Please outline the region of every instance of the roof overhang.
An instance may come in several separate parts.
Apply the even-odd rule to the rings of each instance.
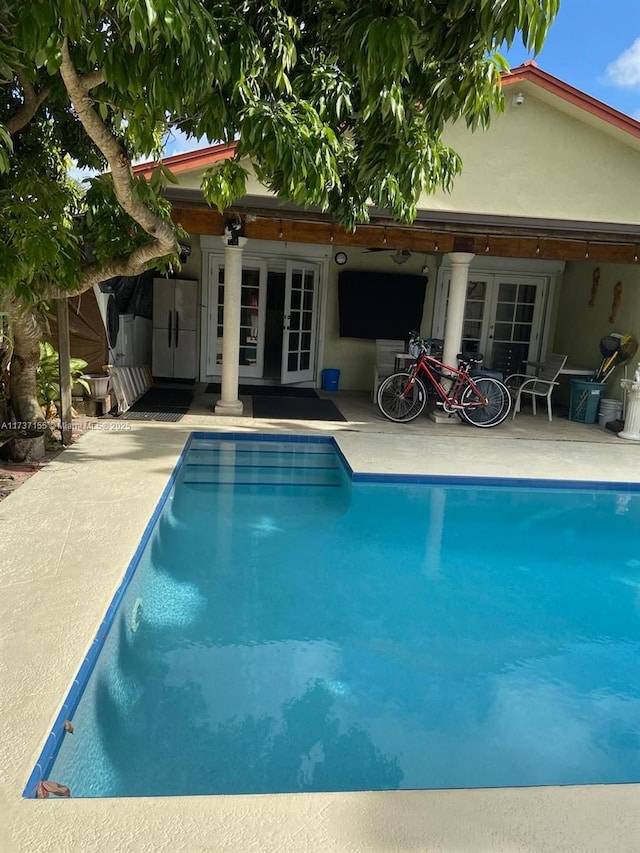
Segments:
[[[590,260],[598,262],[637,263],[640,247],[640,226],[629,226],[622,230],[618,224],[603,222],[573,222],[562,220],[535,220],[519,217],[478,216],[422,210],[412,224],[401,224],[391,218],[387,212],[372,208],[369,223],[348,231],[336,224],[332,217],[316,209],[304,209],[292,204],[278,204],[277,199],[260,196],[247,196],[223,214],[209,208],[195,192],[173,187],[168,194],[173,205],[172,217],[191,233],[201,235],[223,235],[226,219],[230,216],[240,217],[243,224],[243,235],[251,239],[347,246],[405,248],[416,251],[443,253],[454,251],[468,251],[487,256],[516,257],[561,260]]]

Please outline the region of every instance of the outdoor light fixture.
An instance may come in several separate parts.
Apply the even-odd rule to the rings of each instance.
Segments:
[[[244,225],[240,216],[233,219],[229,218],[225,223],[225,236],[227,239],[227,245],[232,246],[239,246],[239,238],[243,235]]]

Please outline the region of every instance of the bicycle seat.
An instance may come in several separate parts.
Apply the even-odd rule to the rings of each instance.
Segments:
[[[477,365],[483,363],[483,355],[479,353],[462,352],[457,355],[457,361],[469,364],[473,364]]]

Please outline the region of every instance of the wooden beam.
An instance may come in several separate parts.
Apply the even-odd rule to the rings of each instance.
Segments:
[[[500,233],[502,229],[495,225],[491,233],[470,233],[470,226],[461,226],[458,230],[450,224],[440,226],[416,222],[411,227],[394,224],[371,224],[359,226],[352,232],[328,221],[302,219],[291,211],[269,212],[260,213],[255,219],[245,217],[244,236],[250,239],[370,248],[403,249],[428,253],[448,253],[454,250],[454,245],[466,245],[468,251],[481,255],[515,258],[575,261],[588,260],[598,263],[638,263],[640,243],[634,245],[627,235],[608,235],[600,243],[586,237],[568,239],[566,233],[559,231],[555,234],[546,229],[545,236],[534,236],[530,233],[516,234]],[[211,235],[222,235],[224,230],[224,216],[206,207],[192,207],[176,205],[172,212],[173,219],[192,234]],[[249,212],[238,209],[239,214],[246,217]]]
[[[59,367],[61,408],[60,414],[62,443],[66,446],[72,442],[72,401],[71,384],[69,318],[68,309],[68,299],[55,299],[57,312]]]

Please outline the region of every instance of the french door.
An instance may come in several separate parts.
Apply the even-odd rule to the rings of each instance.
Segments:
[[[277,344],[276,353],[281,350],[280,365],[276,367],[283,384],[315,380],[317,328],[319,309],[319,265],[303,261],[289,261],[273,267],[284,271],[284,295],[269,301],[269,279],[266,262],[246,258],[243,265],[240,301],[240,334],[239,377],[264,377],[265,345]],[[210,376],[220,375],[222,371],[224,316],[224,265],[222,256],[211,254],[208,265],[208,294],[206,356],[206,373]],[[282,339],[278,336],[282,328]]]
[[[526,372],[525,362],[536,360],[539,354],[543,316],[548,280],[547,276],[533,276],[505,273],[476,273],[469,271],[462,338],[462,349],[469,352],[481,352],[484,356],[484,365],[506,375],[516,372]],[[438,286],[433,337],[444,337],[447,310],[450,275],[445,271]]]
[[[240,332],[239,375],[245,377],[262,377],[264,345],[266,279],[266,265],[257,261],[248,263],[242,271],[240,302]],[[211,255],[209,265],[209,287],[208,302],[209,306],[206,367],[208,376],[221,374],[223,353],[224,304],[224,266],[222,258]]]
[[[533,279],[524,279],[511,276],[495,276],[491,294],[487,340],[487,355],[493,369],[501,372],[505,375],[517,372],[526,372],[525,361],[534,361],[538,357],[544,286],[544,282]]]
[[[311,263],[288,261],[286,268],[281,380],[282,384],[313,380],[315,371],[316,330],[318,307],[318,267]]]

